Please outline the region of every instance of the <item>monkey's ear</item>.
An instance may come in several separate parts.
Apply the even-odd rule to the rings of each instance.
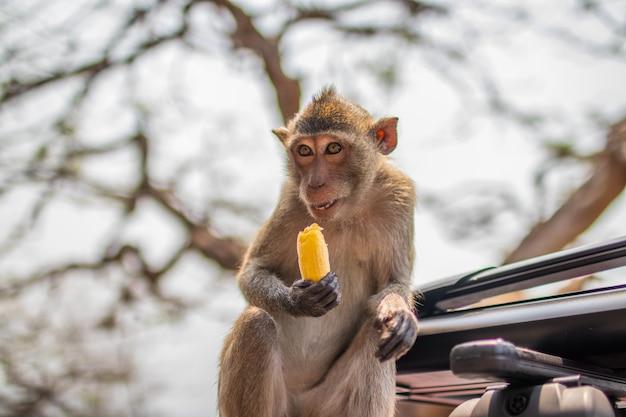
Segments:
[[[375,142],[380,152],[385,155],[389,154],[396,148],[397,142],[397,127],[398,117],[392,117],[390,118],[382,118],[375,123],[372,129],[375,138]]]
[[[287,137],[288,139],[289,132],[287,128],[285,127],[278,127],[280,128],[272,129],[272,133],[274,133],[283,144],[285,144]]]

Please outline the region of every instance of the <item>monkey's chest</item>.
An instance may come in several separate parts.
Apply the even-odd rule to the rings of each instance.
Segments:
[[[326,373],[333,363],[349,345],[366,317],[367,300],[373,293],[372,289],[368,282],[372,279],[367,274],[366,268],[353,263],[337,262],[332,268],[338,275],[341,287],[341,295],[342,299],[340,305],[321,317],[301,317],[285,316],[278,319],[281,349],[285,374],[289,386],[299,390],[304,390],[316,384]]]

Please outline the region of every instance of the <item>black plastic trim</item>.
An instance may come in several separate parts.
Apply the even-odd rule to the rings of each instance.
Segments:
[[[510,305],[459,311],[421,319],[418,338],[412,349],[396,363],[399,373],[409,373],[449,369],[449,352],[457,344],[480,339],[503,338],[521,346],[547,353],[610,368],[626,368],[626,288],[620,287],[609,290]]]
[[[420,317],[427,317],[476,303],[486,298],[514,291],[522,290],[600,271],[626,266],[626,237],[621,237],[614,240],[598,244],[590,245],[563,251],[499,267],[494,267],[452,277],[430,284],[418,290],[419,298],[419,303],[417,307]]]

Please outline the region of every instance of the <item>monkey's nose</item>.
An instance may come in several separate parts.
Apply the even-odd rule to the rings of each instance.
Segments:
[[[321,188],[325,185],[325,181],[313,181],[309,183],[309,187],[313,189],[317,189]]]

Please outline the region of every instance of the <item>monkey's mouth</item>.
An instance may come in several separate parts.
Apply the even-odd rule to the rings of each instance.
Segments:
[[[330,201],[315,205],[311,205],[312,208],[316,210],[322,211],[327,210],[334,206],[338,199],[335,199]]]

